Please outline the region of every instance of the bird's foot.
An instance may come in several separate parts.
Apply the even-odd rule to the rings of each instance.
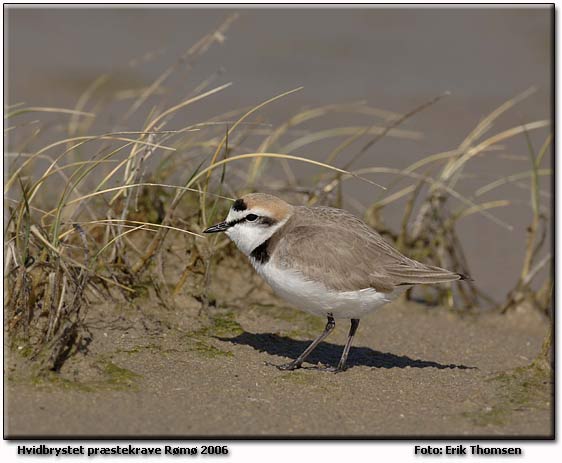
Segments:
[[[273,366],[282,371],[290,371],[301,368],[301,364],[299,363],[291,362],[283,364],[278,365],[270,362],[265,362],[265,364],[269,366]]]

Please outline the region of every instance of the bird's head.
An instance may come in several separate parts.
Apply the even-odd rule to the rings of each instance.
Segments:
[[[285,224],[293,212],[293,206],[277,197],[268,194],[258,193],[251,193],[238,199],[232,204],[226,220],[206,229],[202,233],[210,233],[225,232],[244,254],[249,255],[254,249],[272,236],[275,231]]]

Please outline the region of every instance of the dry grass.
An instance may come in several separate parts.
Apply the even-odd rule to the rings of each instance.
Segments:
[[[344,181],[365,182],[379,197],[368,209],[365,219],[411,257],[462,273],[471,274],[456,232],[458,221],[480,213],[501,227],[511,227],[493,215],[493,208],[513,206],[508,198],[481,201],[481,197],[507,184],[528,180],[533,216],[520,277],[507,301],[498,304],[504,312],[526,300],[547,313],[552,292],[552,279],[548,273],[537,292],[535,281],[551,260],[545,235],[550,219],[541,206],[540,179],[552,175],[549,169],[540,168],[553,139],[549,137],[536,155],[529,143],[531,169],[486,184],[467,197],[455,189],[467,166],[480,157],[499,153],[501,141],[548,126],[548,121],[534,121],[488,136],[494,122],[509,109],[532,94],[532,89],[510,100],[486,117],[457,148],[425,156],[403,170],[376,166],[353,170],[353,164],[383,137],[418,139],[422,134],[400,128],[404,122],[440,100],[444,94],[402,115],[359,103],[324,106],[302,110],[276,128],[259,122],[260,110],[282,98],[294,98],[295,88],[263,102],[185,127],[171,129],[183,111],[225,92],[230,83],[208,88],[212,78],[198,85],[190,96],[174,106],[148,108],[142,129],[95,134],[94,121],[104,119],[104,103],[96,101],[96,92],[111,80],[110,74],[99,78],[79,97],[75,109],[27,107],[17,104],[5,110],[10,147],[8,176],[4,188],[8,218],[4,229],[5,255],[6,320],[12,345],[24,346],[22,350],[42,370],[58,370],[70,355],[85,350],[92,339],[84,320],[90,304],[109,298],[118,302],[132,302],[147,286],[154,287],[164,306],[174,305],[176,297],[197,274],[202,311],[210,304],[206,292],[213,259],[221,259],[228,249],[226,238],[201,239],[200,231],[224,212],[239,193],[263,188],[299,196],[304,203],[341,205]],[[132,95],[132,102],[119,119],[121,126],[163,92],[166,81],[178,68],[189,69],[204,52],[223,39],[233,16],[199,41],[144,90],[132,89],[114,94],[114,101]],[[432,289],[424,296],[448,307],[471,309],[491,301],[473,280]],[[336,113],[352,113],[369,119],[364,125],[306,130],[306,124]],[[300,155],[311,142],[334,139],[336,144],[323,162]],[[163,255],[170,255],[171,243],[178,240],[186,252],[171,284]],[[318,168],[314,186],[305,189],[298,185],[293,167],[302,162]],[[401,200],[406,202],[400,227],[392,230],[383,223],[384,210]],[[70,119],[50,129],[56,141],[40,142],[49,124],[21,119],[32,115]],[[269,162],[280,163],[286,178],[273,180],[266,172]],[[263,138],[252,150],[245,147],[249,136]],[[335,164],[345,153],[347,160],[341,168]],[[359,151],[351,151],[357,141],[365,141]]]

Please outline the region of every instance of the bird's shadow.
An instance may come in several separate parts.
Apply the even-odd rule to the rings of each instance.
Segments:
[[[476,369],[478,368],[459,364],[442,364],[434,361],[415,359],[405,356],[401,356],[390,353],[379,352],[367,347],[352,347],[347,362],[347,367],[364,366],[375,368],[404,368],[408,367],[417,368],[460,369]],[[311,341],[295,340],[285,336],[281,336],[273,333],[256,333],[245,332],[234,337],[215,337],[221,341],[250,346],[259,351],[274,355],[295,359],[309,346]],[[316,364],[320,363],[334,365],[338,364],[344,346],[323,342],[307,357],[306,363]]]

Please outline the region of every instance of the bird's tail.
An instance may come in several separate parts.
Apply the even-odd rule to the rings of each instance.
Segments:
[[[384,268],[390,276],[397,281],[397,285],[430,284],[445,283],[460,280],[473,280],[467,275],[453,272],[436,266],[422,265],[414,267],[403,265],[395,265]]]

